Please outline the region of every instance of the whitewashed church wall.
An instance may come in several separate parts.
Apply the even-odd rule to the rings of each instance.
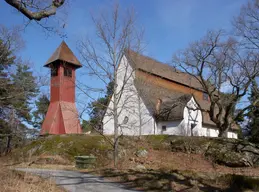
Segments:
[[[193,134],[193,136],[204,136],[202,135],[206,134],[206,130],[202,128],[202,114],[200,110],[199,111],[198,106],[193,97],[192,97],[188,103],[187,102],[185,109],[184,107],[184,111],[183,115],[186,128],[190,134],[189,134],[190,136],[192,132]],[[192,126],[194,126],[193,128],[192,130]]]
[[[232,131],[228,131],[227,133],[227,137],[230,138],[238,139],[236,138],[238,138],[238,134]]]
[[[218,137],[219,131],[216,129],[214,129],[216,128],[208,125],[204,125],[203,128],[207,130],[207,132],[206,136],[209,137]]]
[[[214,127],[208,125],[204,125],[206,126],[202,128],[207,129],[207,135],[205,136],[210,137],[218,137],[219,131]],[[232,138],[236,139],[238,138],[238,134],[237,133],[232,131],[228,131],[226,136],[228,137],[226,138]]]
[[[113,107],[113,99],[114,101],[113,95],[112,97],[107,108],[106,112],[102,121],[103,125],[103,134],[107,135],[111,135],[114,134],[114,120],[112,114],[112,110],[111,110]]]
[[[118,82],[118,90],[120,90],[123,86],[123,90],[118,104],[119,124],[119,134],[128,135],[146,135],[155,134],[157,131],[156,125],[152,116],[147,109],[142,99],[138,97],[138,93],[134,85],[135,73],[132,68],[128,63],[127,58],[124,56],[121,61],[120,65],[117,72]],[[114,122],[112,114],[112,111],[108,109],[105,114],[103,121],[103,134],[114,134]],[[112,109],[114,97],[112,97],[111,101],[108,108]]]
[[[157,123],[157,133],[155,134],[161,134],[176,135],[180,135],[185,134],[182,132],[186,131],[184,129],[184,126],[182,129],[181,124],[182,121],[161,121]],[[163,128],[163,127],[165,127],[164,131]]]

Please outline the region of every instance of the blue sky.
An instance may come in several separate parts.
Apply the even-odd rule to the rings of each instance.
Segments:
[[[138,26],[145,28],[144,40],[146,44],[145,53],[149,56],[153,57],[158,60],[164,62],[169,62],[174,52],[180,49],[187,47],[190,42],[197,40],[203,36],[208,29],[221,29],[230,30],[233,17],[238,14],[241,6],[247,2],[247,0],[126,0],[118,0],[123,10],[131,6],[136,12]],[[78,40],[87,35],[91,34],[93,27],[91,21],[90,13],[98,14],[99,10],[112,8],[113,2],[109,0],[97,0],[93,1],[87,0],[71,0],[69,4],[65,9],[66,14],[58,14],[57,16],[65,19],[66,23],[64,30],[67,36],[65,40],[74,53],[79,57],[76,46]],[[20,53],[23,59],[29,60],[33,63],[33,67],[36,73],[43,74],[47,74],[48,70],[42,67],[44,64],[61,42],[63,39],[54,34],[46,36],[41,27],[32,23],[21,33],[25,42],[25,47]],[[21,25],[28,20],[3,1],[0,4],[1,9],[0,16],[0,24],[9,27],[16,25]],[[87,82],[91,80],[86,78]]]

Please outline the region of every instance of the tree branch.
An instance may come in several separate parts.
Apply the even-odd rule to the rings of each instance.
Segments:
[[[39,11],[34,12],[28,9],[25,2],[24,2],[20,0],[5,0],[6,4],[7,3],[16,9],[28,18],[28,19],[33,20],[39,21],[44,18],[48,18],[49,17],[56,14],[56,10],[64,4],[65,0],[52,0],[52,5],[45,8],[44,8]],[[47,9],[48,8],[50,9]]]

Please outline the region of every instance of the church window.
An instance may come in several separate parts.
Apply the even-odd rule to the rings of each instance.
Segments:
[[[163,125],[162,127],[162,131],[166,131],[167,129],[166,125]]]
[[[125,116],[123,122],[123,124],[127,124],[129,119],[128,116]]]

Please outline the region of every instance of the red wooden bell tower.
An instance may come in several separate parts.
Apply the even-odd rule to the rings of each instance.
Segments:
[[[73,53],[64,41],[63,41],[46,63],[44,66],[51,68],[50,104],[40,132],[41,135],[48,134],[78,134],[82,132],[82,130],[80,126],[80,122],[78,118],[78,114],[75,103],[75,70],[81,67],[80,63]]]

